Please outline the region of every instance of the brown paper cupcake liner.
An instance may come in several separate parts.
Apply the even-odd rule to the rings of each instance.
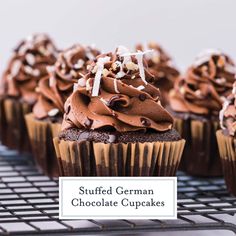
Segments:
[[[52,123],[49,121],[43,121],[35,119],[32,113],[30,113],[25,116],[29,137],[32,149],[32,152],[36,162],[39,167],[46,175],[53,176],[57,176],[63,173],[60,173],[61,169],[61,164],[59,158],[57,162],[57,160],[54,148],[53,141],[53,135],[58,135],[60,128],[61,125],[58,123]]]
[[[0,98],[0,140],[2,140],[7,131],[6,126],[5,116],[4,112],[3,99],[4,98]]]
[[[219,122],[215,121],[207,121],[201,120],[185,119],[175,118],[174,123],[174,127],[186,141],[185,149],[184,150],[179,169],[187,172],[188,174],[200,176],[222,176],[222,168],[219,155],[215,132],[219,127]]]
[[[32,106],[26,103],[19,101],[16,99],[6,98],[1,101],[1,110],[0,108],[1,115],[0,113],[1,119],[0,123],[1,127],[0,129],[1,131],[1,138],[2,144],[12,149],[15,149],[21,152],[30,152],[29,138],[28,137],[27,130],[24,118],[24,115],[32,111]]]
[[[85,142],[67,141],[61,140],[58,138],[54,138],[54,143],[56,151],[57,157],[61,158],[65,176],[85,176],[89,175],[104,176],[174,176],[178,167],[182,154],[185,142],[184,140],[181,140],[173,142],[168,142],[126,143],[113,143],[109,144],[84,141]]]
[[[224,135],[222,132],[222,130],[218,130],[216,133],[219,149],[220,156],[222,164],[224,177],[225,179],[226,185],[230,193],[234,194],[236,197],[236,141],[233,137]]]

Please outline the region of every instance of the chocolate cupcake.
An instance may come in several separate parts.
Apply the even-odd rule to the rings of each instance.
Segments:
[[[37,93],[35,90],[39,80],[43,78],[47,74],[46,67],[55,63],[57,54],[57,50],[52,41],[46,34],[36,34],[24,40],[17,46],[5,72],[4,72],[0,89],[0,112],[1,122],[0,120],[1,132],[1,140],[4,145],[22,151],[29,151],[29,143],[24,119],[24,115],[31,112],[33,106],[37,99]]]
[[[172,127],[173,120],[169,113],[161,106],[159,99],[160,95],[159,90],[147,82],[152,76],[143,62],[143,56],[146,52],[131,53],[125,48],[121,46],[113,53],[103,54],[97,57],[94,63],[90,66],[90,70],[88,74],[78,81],[77,87],[65,103],[65,112],[62,125],[62,130],[59,135],[54,141],[57,157],[62,160],[63,175],[68,176],[88,176],[92,175],[101,176],[170,176],[175,175],[181,156],[185,141],[179,135]]]
[[[53,144],[52,138],[58,135],[61,126],[64,109],[64,103],[72,92],[75,83],[88,72],[87,68],[91,62],[99,53],[99,51],[90,47],[84,47],[80,45],[75,45],[70,48],[60,53],[54,66],[48,67],[48,75],[39,81],[37,89],[38,99],[33,108],[33,112],[25,116],[32,149],[34,156],[39,167],[48,175],[54,176],[58,175],[58,167]],[[59,163],[59,169],[60,167],[60,160]]]
[[[150,73],[154,75],[155,76],[148,81],[148,82],[160,89],[161,93],[161,102],[163,106],[165,106],[170,103],[169,102],[169,97],[168,95],[170,90],[174,87],[174,83],[175,79],[179,76],[179,72],[175,65],[174,64],[172,59],[162,47],[156,43],[151,42],[147,45],[147,49],[152,49],[154,53],[145,55],[145,59],[147,64],[149,68]],[[143,51],[144,47],[142,44],[136,46],[136,50],[140,50]]]
[[[175,88],[170,93],[170,110],[175,119],[175,127],[186,140],[186,145],[180,167],[183,170],[193,175],[206,176],[218,176],[222,174],[222,170],[218,150],[215,132],[219,127],[219,111],[221,110],[224,99],[228,96],[232,89],[232,86],[235,80],[235,66],[233,62],[228,56],[217,50],[210,50],[201,54],[196,60],[193,65],[189,67],[185,76],[178,79],[175,84]]]
[[[221,159],[223,170],[224,178],[225,176],[226,185],[230,193],[234,194],[236,197],[236,138],[235,140],[236,134],[236,84],[235,82],[233,87],[232,94],[228,96],[219,115],[220,121],[221,130],[218,130],[216,134],[218,143],[219,151]]]

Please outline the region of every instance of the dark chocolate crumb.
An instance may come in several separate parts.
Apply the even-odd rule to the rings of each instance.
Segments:
[[[69,114],[70,110],[71,110],[71,106],[69,105],[68,105],[65,110],[65,114]]]
[[[143,93],[139,95],[139,98],[141,101],[145,101],[147,97],[146,98],[146,94],[143,94]]]

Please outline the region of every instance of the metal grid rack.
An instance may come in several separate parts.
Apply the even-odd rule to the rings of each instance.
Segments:
[[[57,179],[51,179],[38,172],[38,171],[30,161],[29,157],[19,155],[0,146],[0,235],[75,235],[116,233],[123,234],[153,231],[158,232],[184,230],[198,230],[221,229],[230,230],[236,233],[236,199],[228,194],[225,188],[224,182],[222,178],[210,179],[201,179],[188,176],[179,173],[178,180],[178,220],[172,220],[91,220],[58,220],[58,183]]]

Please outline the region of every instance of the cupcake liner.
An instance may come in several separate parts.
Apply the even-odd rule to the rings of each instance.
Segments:
[[[219,149],[220,156],[222,164],[224,177],[228,191],[236,196],[236,142],[234,138],[230,136],[227,136],[222,133],[222,130],[218,130],[216,133]]]
[[[56,151],[57,157],[62,159],[62,163],[65,176],[77,176],[94,175],[94,169],[96,176],[172,176],[176,173],[184,147],[185,141],[181,140],[172,142],[157,142],[135,143],[111,143],[107,144],[103,143],[98,143],[86,141],[82,142],[60,140],[59,138],[54,138],[54,143]],[[89,165],[90,169],[86,169]]]
[[[174,123],[174,127],[186,141],[185,150],[184,150],[179,169],[187,172],[188,174],[200,176],[222,176],[222,168],[219,155],[215,132],[219,127],[219,122],[215,121],[207,121],[201,120],[185,119],[175,118]]]
[[[75,142],[60,140],[57,137],[53,139],[54,143],[54,144],[56,152],[57,158],[61,159],[62,166],[63,170],[63,175],[66,176],[93,176],[95,171],[94,166],[94,162],[91,143],[89,142]]]
[[[35,119],[32,113],[30,113],[25,116],[28,132],[32,149],[33,155],[37,164],[42,171],[47,175],[52,176],[58,176],[60,171],[60,167],[61,167],[59,160],[58,159],[59,164],[60,165],[58,165],[56,156],[53,144],[53,135],[58,135],[58,133],[60,129],[60,124],[58,123],[52,123],[49,121],[39,120]]]
[[[32,110],[32,106],[24,102],[19,101],[15,99],[6,98],[1,101],[1,110],[0,108],[1,116],[1,138],[2,144],[10,148],[15,149],[16,149],[21,152],[30,152],[29,138],[28,137],[26,126],[24,118],[24,115],[28,113]]]
[[[4,99],[0,98],[0,140],[2,140],[4,136],[4,133],[5,135],[7,131],[6,127],[6,124],[4,112],[3,100]]]

